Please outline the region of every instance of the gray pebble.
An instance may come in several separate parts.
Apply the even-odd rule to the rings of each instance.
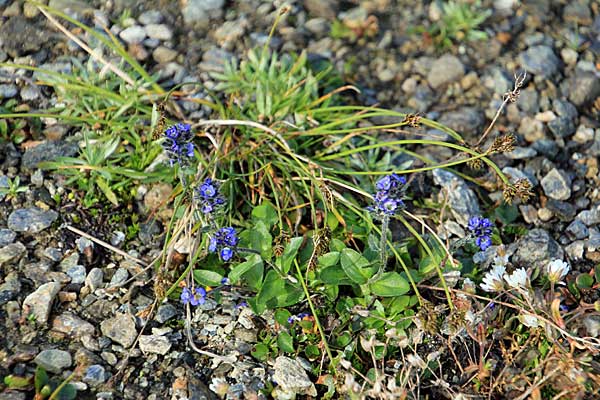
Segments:
[[[146,37],[146,31],[143,27],[136,25],[128,27],[119,33],[119,37],[129,44],[138,44],[142,42]]]
[[[512,259],[513,263],[521,264],[531,266],[542,266],[552,259],[563,259],[564,253],[559,244],[552,238],[548,232],[542,229],[532,229],[517,242],[516,251]]]
[[[86,271],[87,272],[85,267],[81,265],[76,265],[71,267],[66,271],[65,271],[67,275],[71,278],[71,283],[76,284],[81,284],[85,282],[86,275]]]
[[[548,78],[557,72],[560,65],[560,61],[554,52],[552,48],[544,45],[540,45],[538,46],[534,46],[519,54],[518,59],[522,67],[529,73],[540,76],[544,78]]]
[[[576,218],[566,229],[566,233],[572,240],[579,239],[583,239],[587,237],[589,233],[589,229],[587,227],[583,222]]]
[[[149,24],[145,26],[146,33],[149,38],[154,39],[165,41],[171,40],[173,36],[173,32],[167,25],[163,24]]]
[[[581,220],[588,227],[593,225],[600,224],[600,204],[599,204],[587,210],[583,210],[577,215],[577,219]]]
[[[141,335],[139,341],[139,346],[141,350],[145,353],[151,353],[155,354],[164,355],[168,352],[171,347],[171,344],[167,337],[163,336],[155,335]]]
[[[547,125],[550,131],[555,135],[560,138],[565,138],[575,133],[576,128],[575,124],[571,118],[562,117],[558,117],[548,123]]]
[[[317,396],[317,392],[315,386],[309,378],[306,372],[299,361],[284,356],[280,356],[275,359],[273,379],[277,384],[276,390],[279,396],[295,396],[297,394],[312,396]]]
[[[129,276],[129,272],[124,268],[121,267],[117,269],[112,277],[110,282],[109,287],[123,284],[128,278]]]
[[[106,373],[104,367],[101,365],[95,364],[89,366],[86,370],[82,379],[86,383],[93,387],[98,386],[102,384],[106,381]]]
[[[78,153],[79,149],[78,145],[76,143],[60,141],[46,141],[34,147],[29,147],[25,152],[22,159],[22,167],[26,170],[32,170],[36,169],[39,163],[45,161],[54,161],[56,158],[66,156],[64,157],[74,156]]]
[[[30,294],[24,299],[23,306],[23,314],[27,316],[30,315],[34,315],[36,323],[43,325],[47,323],[53,301],[61,288],[61,284],[56,282],[49,282],[44,284],[43,284],[35,291]]]
[[[163,21],[163,17],[159,10],[149,10],[144,12],[138,17],[138,21],[142,24],[144,25],[153,24],[158,24],[162,22]]]
[[[16,238],[16,234],[13,230],[4,228],[0,230],[0,247],[3,247],[9,244],[13,243]]]
[[[0,306],[6,303],[9,301],[13,300],[20,294],[21,288],[21,284],[17,272],[11,272],[6,275],[3,282],[0,286]]]
[[[464,67],[461,61],[456,57],[452,55],[444,55],[432,63],[431,69],[427,75],[427,79],[431,87],[435,89],[452,82],[458,81],[465,73]]]
[[[109,338],[113,341],[120,344],[125,347],[130,347],[133,343],[137,334],[134,318],[129,314],[125,314],[119,313],[114,317],[103,321],[100,326],[103,335]]]
[[[181,11],[185,24],[193,24],[199,22],[204,22],[208,20],[211,15],[220,13],[225,1],[223,0],[188,0],[187,2]]]
[[[16,96],[18,92],[18,88],[16,85],[12,84],[0,84],[0,97],[1,99],[5,99],[12,98]]]
[[[59,373],[63,370],[70,367],[72,364],[72,358],[69,352],[61,350],[53,349],[45,350],[41,352],[35,357],[34,362],[39,366],[50,372]]]
[[[156,62],[161,64],[170,62],[176,59],[178,55],[178,52],[172,49],[168,48],[164,46],[158,46],[152,53],[152,57]]]
[[[0,267],[7,263],[13,262],[22,256],[26,251],[26,247],[20,242],[15,242],[17,243],[12,243],[0,248]]]
[[[555,168],[554,168],[541,180],[541,184],[545,194],[550,197],[557,200],[567,200],[571,195],[570,180],[567,175],[563,172]]]
[[[159,322],[160,323],[164,323],[177,315],[179,311],[176,307],[170,304],[162,304],[158,309],[155,318],[155,320]]]
[[[484,114],[480,109],[473,107],[462,107],[454,111],[448,111],[441,116],[439,120],[440,123],[447,126],[461,134],[474,135],[479,134],[485,122]]]
[[[70,312],[64,312],[64,313],[56,317],[52,321],[52,330],[58,332],[68,335],[77,339],[80,339],[85,336],[92,336],[95,332],[94,326],[89,322],[82,319]]]
[[[468,186],[465,181],[454,174],[448,171],[441,169],[437,169],[433,171],[434,182],[438,185],[442,186],[445,190],[442,196],[447,196],[449,206],[455,219],[462,225],[466,225],[470,217],[476,215],[480,215],[480,210],[477,198],[474,192]]]
[[[102,285],[104,275],[102,269],[98,268],[93,268],[88,274],[86,278],[85,279],[85,286],[90,288],[92,292],[94,291]]]
[[[530,147],[515,147],[515,148],[512,152],[504,153],[507,158],[519,160],[520,159],[530,159],[536,156],[537,152],[533,149]]]
[[[576,70],[575,75],[570,79],[569,90],[569,99],[575,106],[582,106],[596,99],[600,94],[600,78],[595,73]]]

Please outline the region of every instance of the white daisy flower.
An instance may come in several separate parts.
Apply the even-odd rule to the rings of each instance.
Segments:
[[[511,288],[518,289],[522,289],[526,290],[529,285],[529,278],[525,269],[524,268],[520,268],[516,270],[510,275],[506,274],[504,276],[505,280]]]
[[[504,288],[504,284],[502,278],[505,273],[505,267],[497,264],[494,268],[486,273],[480,286],[484,290],[488,292],[501,292]]]
[[[545,271],[548,276],[548,280],[553,283],[557,283],[566,276],[570,269],[569,264],[559,259],[555,259],[546,265]]]

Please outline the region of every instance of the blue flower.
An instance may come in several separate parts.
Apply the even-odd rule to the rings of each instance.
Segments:
[[[179,123],[166,129],[164,135],[165,140],[163,141],[162,146],[169,157],[169,162],[171,166],[177,164],[186,165],[190,159],[194,157],[194,146],[192,142],[194,136],[191,130],[191,126],[188,124]]]
[[[230,281],[229,278],[225,277],[221,279],[221,285],[230,285]]]
[[[235,228],[231,227],[223,227],[213,234],[213,235],[210,239],[208,248],[209,252],[218,252],[220,257],[224,261],[229,261],[233,256],[235,252],[235,248],[238,243],[238,239],[237,234]]]
[[[394,173],[392,173],[379,179],[376,183],[377,191],[374,196],[374,205],[367,208],[378,215],[393,216],[399,209],[404,207],[403,199],[405,190],[406,179]]]
[[[224,247],[220,252],[221,259],[224,261],[229,261],[233,256],[233,251],[231,248],[227,247]]]
[[[225,203],[224,197],[220,194],[219,190],[220,188],[218,182],[214,181],[210,178],[206,178],[202,184],[196,189],[195,198],[201,205],[201,210],[203,214],[209,214],[216,210],[217,208]]]
[[[187,305],[188,303],[193,306],[201,305],[206,302],[206,297],[207,293],[205,289],[201,287],[196,288],[194,295],[188,287],[183,288],[180,298],[183,304]]]
[[[490,247],[492,243],[491,240],[492,228],[492,224],[489,219],[477,216],[469,218],[467,228],[475,239],[475,244],[483,251]]]

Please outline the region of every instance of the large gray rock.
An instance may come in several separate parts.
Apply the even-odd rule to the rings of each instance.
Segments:
[[[120,313],[113,317],[102,322],[100,327],[102,334],[125,347],[130,347],[133,343],[137,334],[134,318],[129,314],[122,314]]]
[[[8,227],[16,232],[37,233],[51,226],[51,225],[58,217],[58,213],[52,210],[43,210],[36,207],[19,209],[13,211],[8,218]]]
[[[18,57],[31,52],[35,52],[40,50],[51,36],[47,32],[42,29],[43,25],[38,26],[28,21],[24,18],[20,16],[13,16],[0,26],[0,36],[3,42],[2,49],[12,57]]]
[[[277,386],[273,392],[278,392],[272,396],[279,398],[294,398],[296,394],[312,396],[313,397],[317,396],[317,392],[315,386],[310,380],[306,372],[303,368],[299,361],[284,356],[280,356],[275,360],[273,380],[277,383]],[[293,396],[291,397],[284,397],[286,396]]]
[[[428,82],[432,88],[436,89],[449,83],[457,81],[464,76],[465,70],[461,61],[456,57],[452,55],[445,55],[434,61],[427,77]]]
[[[550,236],[548,232],[542,229],[533,229],[517,242],[517,249],[512,259],[513,263],[529,267],[538,266],[542,267],[550,261],[554,259],[563,259],[564,251],[556,241]]]
[[[23,315],[32,315],[35,317],[35,321],[40,324],[46,324],[49,316],[53,301],[61,288],[61,284],[56,282],[49,282],[41,285],[38,289],[27,296],[23,303]]]
[[[560,60],[555,54],[552,48],[542,45],[537,46],[532,46],[525,51],[519,54],[518,59],[522,67],[529,73],[540,76],[544,78],[547,78],[553,75],[558,71],[560,64]]]
[[[437,169],[433,171],[434,182],[443,187],[444,191],[440,193],[440,197],[446,197],[452,213],[457,222],[466,226],[470,217],[481,214],[477,198],[474,192],[468,186],[465,181],[454,174],[448,171],[441,169]]]
[[[39,366],[50,372],[59,373],[63,370],[70,367],[72,364],[72,358],[69,352],[61,350],[53,349],[45,350],[39,353],[33,361]]]
[[[27,170],[35,170],[40,162],[53,161],[60,157],[64,157],[75,156],[79,150],[78,144],[72,142],[56,141],[46,141],[36,146],[28,148],[25,152],[22,159],[22,167]]]
[[[568,177],[565,173],[554,168],[541,180],[542,189],[543,187],[545,194],[551,198],[558,200],[567,200],[571,195],[570,179]]]

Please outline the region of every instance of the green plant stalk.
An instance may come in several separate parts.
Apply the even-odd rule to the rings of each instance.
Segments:
[[[72,372],[53,392],[48,399],[49,400],[55,400],[59,394],[62,389],[75,377],[75,372]]]
[[[433,261],[434,259],[433,254],[430,248],[425,241],[413,227],[406,220],[402,215],[397,215],[398,218],[402,223],[420,243],[431,258]],[[443,288],[446,295],[450,310],[453,310],[454,308],[450,292],[448,288],[442,271],[439,265],[435,263],[435,267],[441,282]]]
[[[389,224],[389,216],[384,214],[382,221],[381,229],[380,248],[380,267],[377,273],[373,277],[370,281],[373,282],[378,280],[383,273],[385,269],[387,262],[387,235]]]
[[[318,329],[327,354],[329,359],[332,363],[333,359],[332,353],[328,345],[326,337],[323,329],[320,322],[315,306],[311,300],[307,285],[304,281],[300,267],[296,259],[294,259],[294,263],[298,277],[298,281],[299,280],[303,288],[303,290],[310,308],[315,318],[315,323]]]

